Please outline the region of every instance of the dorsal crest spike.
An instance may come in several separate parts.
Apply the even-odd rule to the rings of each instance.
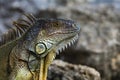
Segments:
[[[16,24],[14,24],[16,27],[16,32],[20,32],[18,33],[20,34],[24,32],[24,29],[23,28]]]
[[[9,32],[4,33],[1,37],[0,35],[0,47],[3,45],[8,43],[14,40],[17,40],[23,36],[35,23],[37,19],[31,14],[26,14],[25,16],[27,17],[27,21],[26,19],[18,19],[17,21],[13,21],[13,24],[15,26],[11,29],[7,31]]]
[[[25,27],[26,28],[30,26],[31,25],[28,25],[21,23],[14,21],[13,24],[14,26],[21,27]]]
[[[32,24],[29,22],[23,19],[18,19],[18,22],[22,22],[27,25],[31,26]],[[14,23],[13,22],[13,24],[14,24]]]
[[[32,14],[23,14],[33,23],[35,23],[36,19]]]

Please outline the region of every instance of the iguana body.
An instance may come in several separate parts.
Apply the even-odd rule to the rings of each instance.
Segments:
[[[27,15],[27,17],[29,20],[30,21],[22,20],[17,21],[19,22],[14,22],[15,27],[2,36],[0,40],[0,80],[46,80],[47,75],[47,71],[48,67],[52,61],[55,57],[56,54],[54,54],[63,48],[68,44],[73,41],[79,36],[77,35],[80,29],[78,26],[76,26],[74,22],[70,20],[58,19],[37,19],[32,16],[28,15],[30,16]]]

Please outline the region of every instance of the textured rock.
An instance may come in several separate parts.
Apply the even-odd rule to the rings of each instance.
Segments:
[[[61,61],[62,60],[55,60],[51,65],[49,69],[49,71],[48,80],[101,80],[100,77],[99,71],[98,73],[95,69],[85,66],[81,65],[79,65],[69,64],[69,63]]]

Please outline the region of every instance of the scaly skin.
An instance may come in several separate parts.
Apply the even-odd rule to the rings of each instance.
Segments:
[[[32,26],[19,41],[15,43],[16,45],[12,48],[8,57],[9,73],[9,80],[46,80],[47,76],[47,71],[49,66],[55,57],[57,52],[63,47],[63,48],[68,44],[74,40],[78,37],[78,32],[79,34],[80,27],[74,23],[74,22],[70,20],[58,19],[36,19],[35,23]],[[2,80],[1,76],[0,77]],[[6,79],[8,78],[3,78]]]

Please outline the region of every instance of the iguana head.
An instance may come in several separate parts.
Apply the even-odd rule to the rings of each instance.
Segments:
[[[73,42],[77,39],[80,28],[76,23],[70,20],[58,19],[39,19],[36,21],[36,25],[33,25],[39,30],[36,30],[37,35],[33,41],[30,43],[34,43],[29,45],[29,47],[27,44],[27,46],[29,49],[30,50],[34,52],[38,55],[40,55],[40,57],[45,57],[48,53],[50,50],[54,49],[57,53],[62,50],[63,47],[64,49],[65,45],[67,48],[67,45],[72,43]]]

